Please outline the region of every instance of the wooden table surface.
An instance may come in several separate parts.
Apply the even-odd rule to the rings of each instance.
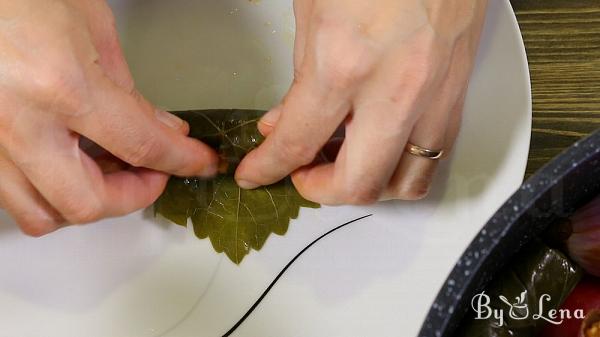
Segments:
[[[600,0],[512,0],[526,46],[531,74],[533,102],[533,127],[531,147],[526,176],[529,176],[563,150],[579,139],[600,128]]]

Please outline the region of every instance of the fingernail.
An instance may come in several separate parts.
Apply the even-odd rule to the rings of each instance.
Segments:
[[[175,129],[179,129],[184,125],[185,121],[184,121],[178,117],[170,113],[163,110],[157,109],[156,112],[156,118],[164,124],[171,128]]]
[[[304,180],[307,175],[309,170],[307,169],[303,169],[301,168],[294,172],[293,172],[291,176],[296,180],[298,180],[300,181]]]
[[[237,182],[238,186],[242,188],[243,189],[255,189],[259,187],[261,185],[244,180],[238,180]]]
[[[204,167],[200,175],[203,177],[210,177],[215,176],[218,172],[218,168],[219,170],[218,164],[209,164]]]
[[[274,108],[276,109],[271,110],[264,115],[260,120],[260,123],[273,127],[277,122],[280,116],[280,109],[278,108]]]

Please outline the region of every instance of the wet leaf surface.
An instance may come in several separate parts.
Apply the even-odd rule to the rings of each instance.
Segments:
[[[159,214],[177,224],[185,226],[190,218],[197,238],[209,239],[217,252],[226,254],[234,263],[239,264],[251,250],[261,250],[271,233],[283,236],[287,231],[291,219],[296,219],[301,207],[317,208],[319,205],[303,199],[293,186],[289,177],[273,185],[251,190],[244,190],[238,187],[233,177],[236,167],[245,155],[262,142],[263,138],[257,129],[257,121],[265,112],[253,110],[204,110],[174,113],[190,123],[190,136],[200,140],[217,150],[223,161],[223,172],[213,179],[171,177],[164,192],[154,205],[155,214]]]

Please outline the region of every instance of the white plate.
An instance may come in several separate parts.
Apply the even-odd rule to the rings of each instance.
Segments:
[[[481,48],[466,105],[464,127],[452,159],[444,164],[430,198],[421,202],[393,202],[370,207],[349,207],[302,210],[300,218],[292,223],[286,237],[271,237],[261,252],[251,254],[239,267],[213,252],[208,241],[198,241],[182,228],[154,221],[147,211],[83,227],[69,228],[39,239],[24,237],[5,214],[0,214],[0,337],[174,337],[221,336],[244,315],[280,271],[303,248],[321,234],[342,223],[365,214],[375,215],[333,233],[309,249],[292,265],[233,335],[246,337],[337,336],[415,336],[433,300],[453,264],[486,220],[521,183],[528,151],[531,118],[529,76],[522,41],[508,0],[491,0]],[[270,108],[285,91],[291,79],[291,62],[294,28],[290,1],[264,0],[258,3],[245,0],[114,0],[114,5],[127,56],[141,91],[154,102],[168,109],[207,108]]]

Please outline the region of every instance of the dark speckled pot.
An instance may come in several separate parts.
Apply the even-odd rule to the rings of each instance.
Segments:
[[[524,183],[521,187],[496,213],[487,223],[466,250],[455,266],[436,298],[421,329],[419,337],[451,337],[469,308],[472,297],[479,293],[512,256],[534,237],[539,236],[554,221],[568,216],[600,193],[600,129],[593,134],[575,144],[544,167]]]

